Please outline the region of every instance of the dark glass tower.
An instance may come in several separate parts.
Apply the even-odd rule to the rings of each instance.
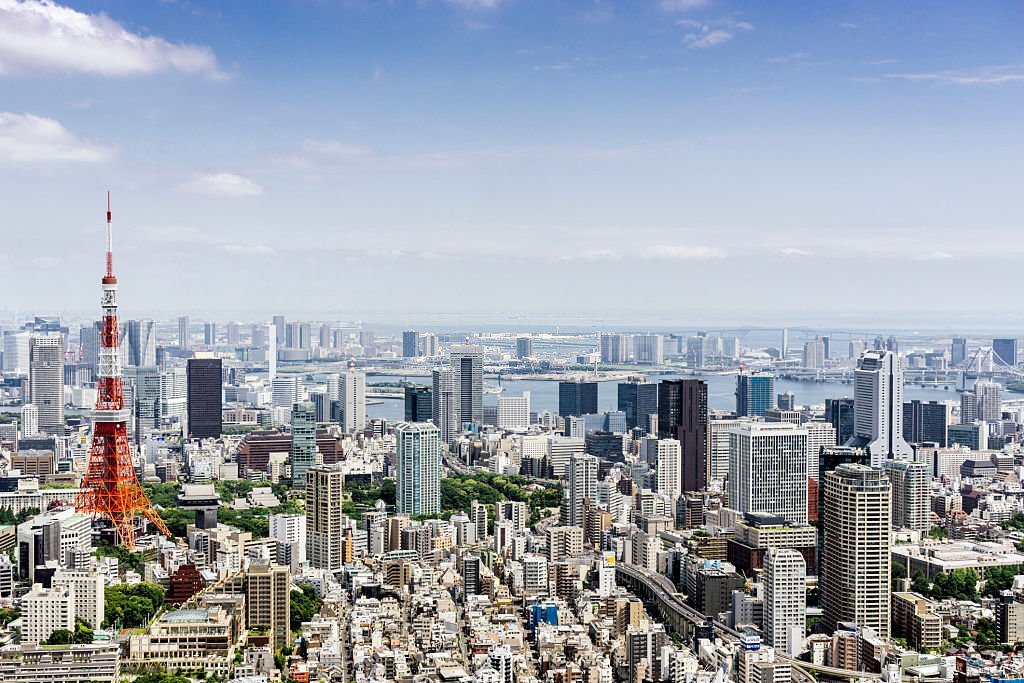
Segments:
[[[564,417],[569,416],[579,416],[587,414],[598,414],[598,383],[582,381],[560,381],[559,386],[559,414]]]
[[[617,406],[618,410],[625,413],[627,429],[639,427],[648,432],[650,431],[650,415],[658,413],[658,384],[648,383],[631,377],[629,380],[618,385]]]
[[[658,384],[658,437],[678,439],[681,444],[683,465],[682,470],[682,487],[684,491],[698,491],[707,488],[708,448],[708,388],[704,381],[693,379],[664,380]]]
[[[193,438],[218,438],[222,432],[222,408],[223,402],[222,361],[218,358],[194,358],[187,361],[187,407],[189,435]]]
[[[405,387],[404,400],[404,418],[406,422],[427,422],[432,421],[433,417],[432,404],[432,392],[431,388],[423,386],[409,386]]]

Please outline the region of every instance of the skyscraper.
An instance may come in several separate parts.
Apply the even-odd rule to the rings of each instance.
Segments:
[[[155,327],[153,320],[129,320],[126,325],[127,357],[125,361],[127,365],[140,366],[156,366],[156,350]]]
[[[853,622],[860,627],[871,627],[882,640],[888,638],[890,622],[891,540],[890,536],[891,516],[890,484],[882,470],[854,464],[845,464],[824,475],[825,505],[823,512],[825,557],[821,579],[826,623]]]
[[[190,322],[188,316],[180,316],[178,319],[178,347],[182,349],[190,349],[190,332],[189,328]]]
[[[824,368],[825,352],[825,344],[821,336],[809,341],[804,343],[802,362],[803,367],[811,369],[820,369]]]
[[[601,334],[599,339],[601,363],[620,364],[627,362],[628,352],[628,336],[621,334]]]
[[[617,409],[625,413],[627,429],[638,427],[650,432],[650,416],[658,414],[658,384],[650,383],[641,377],[631,377],[617,386]]]
[[[433,401],[431,388],[423,386],[407,386],[404,390],[404,417],[406,422],[426,422],[433,421],[433,412],[432,407]]]
[[[461,426],[458,422],[457,415],[457,399],[455,390],[454,373],[448,366],[433,369],[432,376],[432,390],[431,394],[433,423],[440,429],[440,441],[446,445],[451,443],[457,435],[461,433]]]
[[[562,517],[562,524],[582,527],[584,523],[584,500],[596,501],[598,474],[598,461],[596,457],[581,453],[573,453],[570,457],[566,477],[568,481],[566,493],[566,508]]]
[[[292,483],[294,488],[305,488],[307,471],[315,466],[317,453],[316,432],[316,408],[313,402],[305,401],[294,403],[291,414],[291,439],[290,456]]]
[[[220,358],[190,358],[187,363],[187,406],[189,435],[193,438],[216,438],[222,434],[222,415],[223,395],[222,362]]]
[[[598,413],[598,383],[579,380],[559,381],[559,414],[563,417]]]
[[[1016,366],[1017,362],[1018,346],[1018,340],[1014,338],[998,338],[992,340],[992,349],[995,363],[1004,366]]]
[[[941,447],[946,447],[948,442],[948,429],[952,422],[952,405],[948,402],[912,400],[903,404],[903,432],[904,440],[911,444],[934,443]]]
[[[483,348],[475,345],[453,345],[451,349],[451,355],[450,362],[457,399],[456,408],[460,432],[462,423],[481,423],[483,416]]]
[[[396,450],[396,506],[398,515],[409,515],[430,514],[440,512],[440,472],[439,429],[432,423],[416,423],[402,422],[395,426]]]
[[[518,337],[516,340],[516,358],[521,359],[527,358],[533,356],[533,341],[531,337]]]
[[[728,483],[729,505],[741,512],[764,512],[780,516],[793,524],[806,524],[808,519],[807,480],[807,429],[787,423],[770,423],[750,422],[733,427],[730,432],[730,457]]]
[[[683,493],[682,478],[682,450],[680,442],[676,439],[644,439],[643,444],[649,448],[653,448],[655,452],[646,454],[649,462],[652,458],[655,463],[657,492],[668,496],[673,499],[680,497]]]
[[[684,492],[706,489],[709,456],[707,384],[700,380],[690,379],[664,380],[658,384],[658,438],[678,439],[682,449],[682,472],[681,485]]]
[[[836,432],[837,444],[845,444],[854,434],[854,401],[851,397],[835,398],[825,398],[825,419],[831,423]]]
[[[953,337],[951,344],[951,348],[950,361],[952,366],[957,366],[965,362],[967,355],[967,342],[966,338],[960,337]]]
[[[238,345],[240,342],[240,331],[239,324],[236,322],[232,321],[227,323],[226,330],[226,340],[227,344],[234,346]]]
[[[402,356],[407,358],[416,357],[418,354],[418,336],[416,331],[404,331],[402,334]]]
[[[658,334],[638,334],[633,336],[634,350],[634,359],[637,364],[660,365],[664,363],[664,340],[662,336]]]
[[[63,337],[59,335],[32,336],[29,345],[29,376],[30,402],[38,409],[38,430],[42,434],[64,436],[64,348]]]
[[[336,466],[321,465],[310,468],[306,473],[306,499],[305,503],[306,521],[306,551],[311,567],[333,571],[340,571],[343,566],[343,550],[344,538],[342,532],[344,472]]]
[[[355,432],[362,431],[366,425],[365,376],[366,375],[353,369],[340,375],[339,398],[342,414],[342,429],[347,432]]]
[[[1002,419],[1001,400],[1001,395],[1002,387],[999,383],[978,381],[974,386],[974,390],[977,400],[977,408],[976,419],[984,421],[991,424],[997,423]]]
[[[208,347],[213,347],[216,343],[216,322],[205,322],[203,330],[204,332],[204,344]]]
[[[806,621],[806,563],[801,553],[794,549],[773,547],[768,549],[764,559],[764,633],[767,644],[790,655],[798,655],[804,639]]]
[[[884,459],[908,460],[913,458],[913,451],[903,437],[903,377],[899,357],[892,351],[871,350],[864,353],[854,374],[855,393],[854,436],[846,443],[853,446],[870,448],[873,466],[879,466]]]
[[[927,464],[923,462],[909,461],[884,461],[883,468],[891,483],[892,523],[894,527],[915,530],[923,533],[928,531],[931,525],[930,492],[931,475]]]
[[[736,414],[742,417],[759,416],[763,417],[767,409],[774,407],[775,395],[773,374],[769,372],[759,372],[751,374],[741,373],[737,375],[736,394]]]
[[[520,396],[509,396],[503,395],[498,398],[497,407],[497,427],[505,429],[527,429],[530,424],[530,392],[526,391]]]

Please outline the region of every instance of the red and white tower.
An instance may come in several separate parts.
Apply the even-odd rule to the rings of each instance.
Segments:
[[[135,547],[135,519],[137,515],[144,515],[166,536],[172,535],[154,509],[139,482],[133,464],[127,431],[129,411],[125,409],[120,363],[119,336],[116,296],[117,280],[113,273],[110,196],[108,191],[106,272],[102,280],[102,305],[101,347],[99,353],[96,407],[93,416],[93,430],[87,472],[73,506],[80,511],[109,519],[121,544],[131,549]]]

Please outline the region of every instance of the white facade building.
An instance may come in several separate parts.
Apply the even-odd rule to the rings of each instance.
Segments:
[[[530,392],[523,392],[521,396],[502,396],[498,398],[497,407],[497,427],[504,429],[528,429],[530,422]]]
[[[798,654],[803,643],[806,624],[806,563],[800,552],[787,548],[769,548],[765,556],[763,582],[765,591],[764,600],[764,627],[765,639],[769,645],[794,656]]]
[[[741,512],[764,512],[780,516],[794,524],[806,524],[808,519],[807,498],[807,429],[790,424],[750,422],[733,427],[730,433],[730,456],[728,490],[730,506]]]
[[[855,391],[854,424],[854,434],[847,445],[870,448],[872,465],[877,468],[885,459],[909,460],[913,459],[913,450],[903,437],[903,376],[900,361],[897,355],[891,351],[871,350],[861,356],[854,374]]]

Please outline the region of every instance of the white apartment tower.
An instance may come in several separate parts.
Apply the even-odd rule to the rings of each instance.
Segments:
[[[733,427],[730,431],[730,452],[728,488],[730,506],[741,512],[764,512],[780,516],[794,524],[806,524],[808,519],[807,498],[807,429],[787,423],[748,422]]]
[[[571,455],[567,476],[568,482],[566,489],[566,506],[563,524],[578,526],[582,527],[584,523],[583,516],[583,505],[585,500],[595,501],[597,493],[598,469],[598,461],[596,457],[581,453]]]
[[[396,499],[397,514],[402,515],[432,514],[440,512],[440,474],[439,429],[431,422],[401,422],[395,426],[396,450],[396,481],[397,489]]]
[[[339,388],[340,392],[339,399],[342,412],[342,427],[345,432],[355,432],[362,431],[366,425],[365,374],[354,370],[341,375]]]
[[[870,448],[872,465],[878,467],[885,459],[908,460],[913,459],[913,450],[903,437],[903,376],[899,356],[892,351],[872,350],[862,354],[854,374],[855,391],[854,420],[854,433],[847,445]]]
[[[450,444],[461,431],[461,426],[458,421],[454,374],[450,368],[440,367],[434,369],[432,373],[432,409],[433,421],[440,431],[440,441],[445,444]]]
[[[892,501],[892,523],[895,528],[908,529],[927,532],[932,524],[930,520],[931,510],[930,506],[931,478],[928,465],[924,462],[910,461],[887,461],[883,463],[883,468],[890,481]]]
[[[34,644],[47,640],[54,631],[63,629],[74,632],[76,615],[74,590],[70,587],[44,589],[41,584],[34,584],[30,592],[22,600],[23,618],[22,642]]]
[[[765,590],[764,599],[764,627],[765,639],[770,646],[792,655],[798,654],[803,643],[806,623],[806,563],[801,553],[793,549],[772,547],[768,550],[764,559],[763,585]]]

